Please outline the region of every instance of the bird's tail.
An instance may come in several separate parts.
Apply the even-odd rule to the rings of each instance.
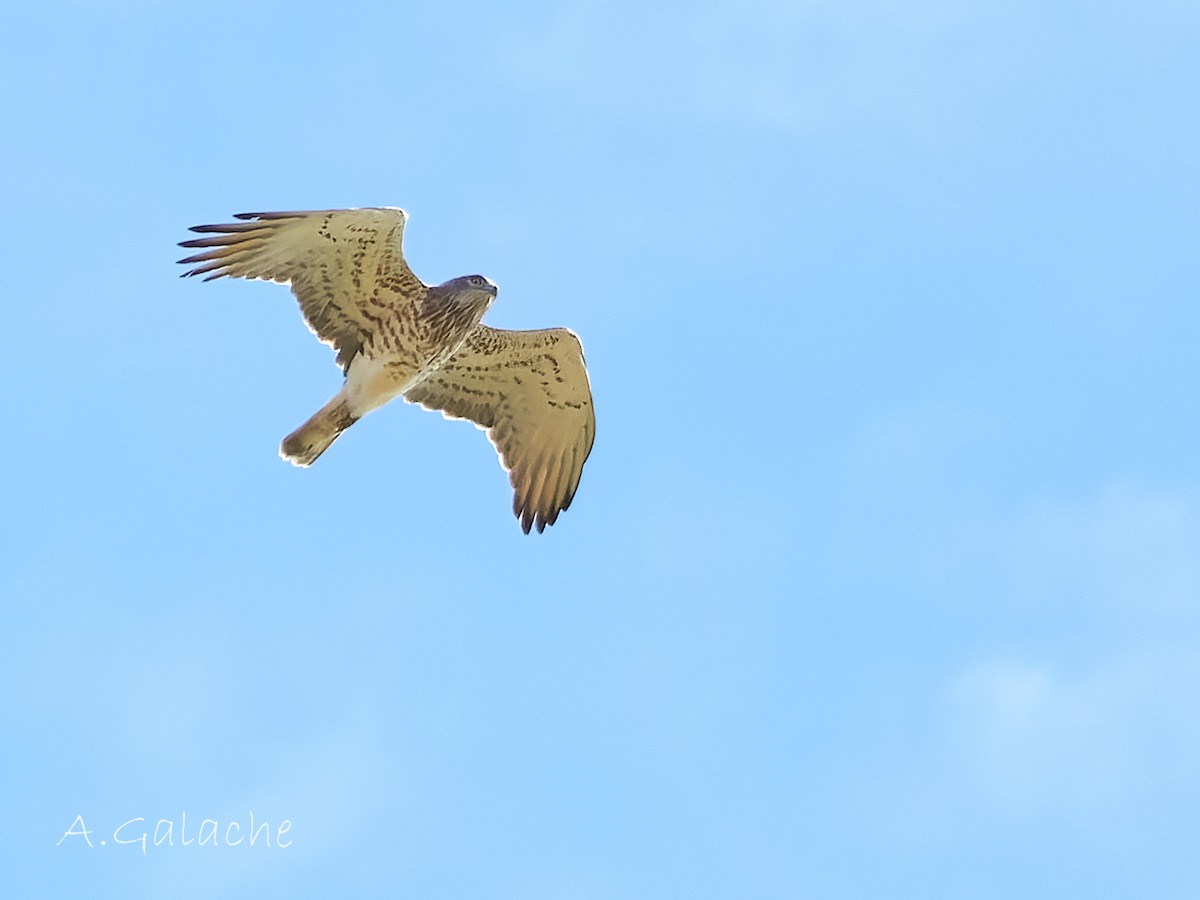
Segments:
[[[299,428],[285,438],[281,444],[280,456],[298,466],[310,466],[358,417],[350,413],[346,399],[340,393]]]

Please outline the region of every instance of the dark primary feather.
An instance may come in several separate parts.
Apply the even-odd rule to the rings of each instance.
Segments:
[[[209,236],[183,241],[180,246],[203,251],[178,261],[191,267],[184,276],[205,275],[206,281],[226,276],[268,280],[290,284],[311,330],[336,349],[338,362],[344,370],[383,321],[396,319],[400,307],[420,302],[428,288],[414,275],[403,257],[402,242],[406,215],[397,208],[367,208],[363,209],[302,212],[244,213],[235,215],[242,222],[194,226],[191,231]]]

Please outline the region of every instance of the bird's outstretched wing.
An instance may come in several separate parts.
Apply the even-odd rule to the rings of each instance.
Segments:
[[[407,215],[399,208],[366,208],[300,212],[243,213],[236,216],[238,223],[196,226],[189,230],[210,236],[181,242],[182,247],[203,250],[178,262],[193,266],[184,276],[207,275],[206,280],[227,276],[290,283],[308,325],[320,339],[335,348],[338,362],[345,370],[367,337],[398,305],[414,300],[425,289],[404,260],[401,243]]]
[[[514,486],[514,512],[526,534],[534,524],[539,532],[556,521],[558,514],[570,505],[595,438],[595,421],[588,375],[579,339],[567,329],[508,331],[479,325],[471,332],[457,354],[405,394],[407,400],[444,413],[448,417],[469,419],[486,430]]]

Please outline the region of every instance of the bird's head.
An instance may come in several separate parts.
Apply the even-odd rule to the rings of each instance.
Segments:
[[[471,275],[458,277],[446,282],[439,286],[439,291],[451,301],[461,305],[476,305],[483,303],[485,307],[490,305],[497,295],[498,287],[489,279],[480,275]]]
[[[460,323],[468,330],[478,324],[497,295],[497,286],[484,276],[472,275],[455,278],[429,289],[429,297],[435,308],[440,310],[452,320]]]

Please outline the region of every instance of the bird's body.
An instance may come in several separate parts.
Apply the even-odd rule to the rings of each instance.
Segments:
[[[203,251],[180,261],[193,266],[185,275],[231,276],[290,283],[307,323],[320,339],[333,346],[346,377],[342,389],[319,412],[282,442],[281,455],[299,465],[310,465],[355,421],[399,396],[452,417],[469,419],[488,431],[515,489],[514,510],[526,532],[535,524],[540,532],[570,505],[594,437],[594,415],[580,341],[569,330],[504,331],[480,324],[496,295],[496,285],[480,275],[466,276],[430,287],[414,275],[403,258],[402,240],[406,214],[395,207],[307,212],[240,214],[238,224],[196,226],[192,231],[214,235],[181,243]]]
[[[495,286],[478,275],[433,287],[422,285],[414,290],[416,299],[399,303],[391,316],[381,316],[376,331],[369,333],[358,352],[346,363],[344,387],[322,410],[283,441],[280,454],[297,465],[308,466],[353,422],[410,390],[452,358],[469,333],[477,326],[496,294]]]

